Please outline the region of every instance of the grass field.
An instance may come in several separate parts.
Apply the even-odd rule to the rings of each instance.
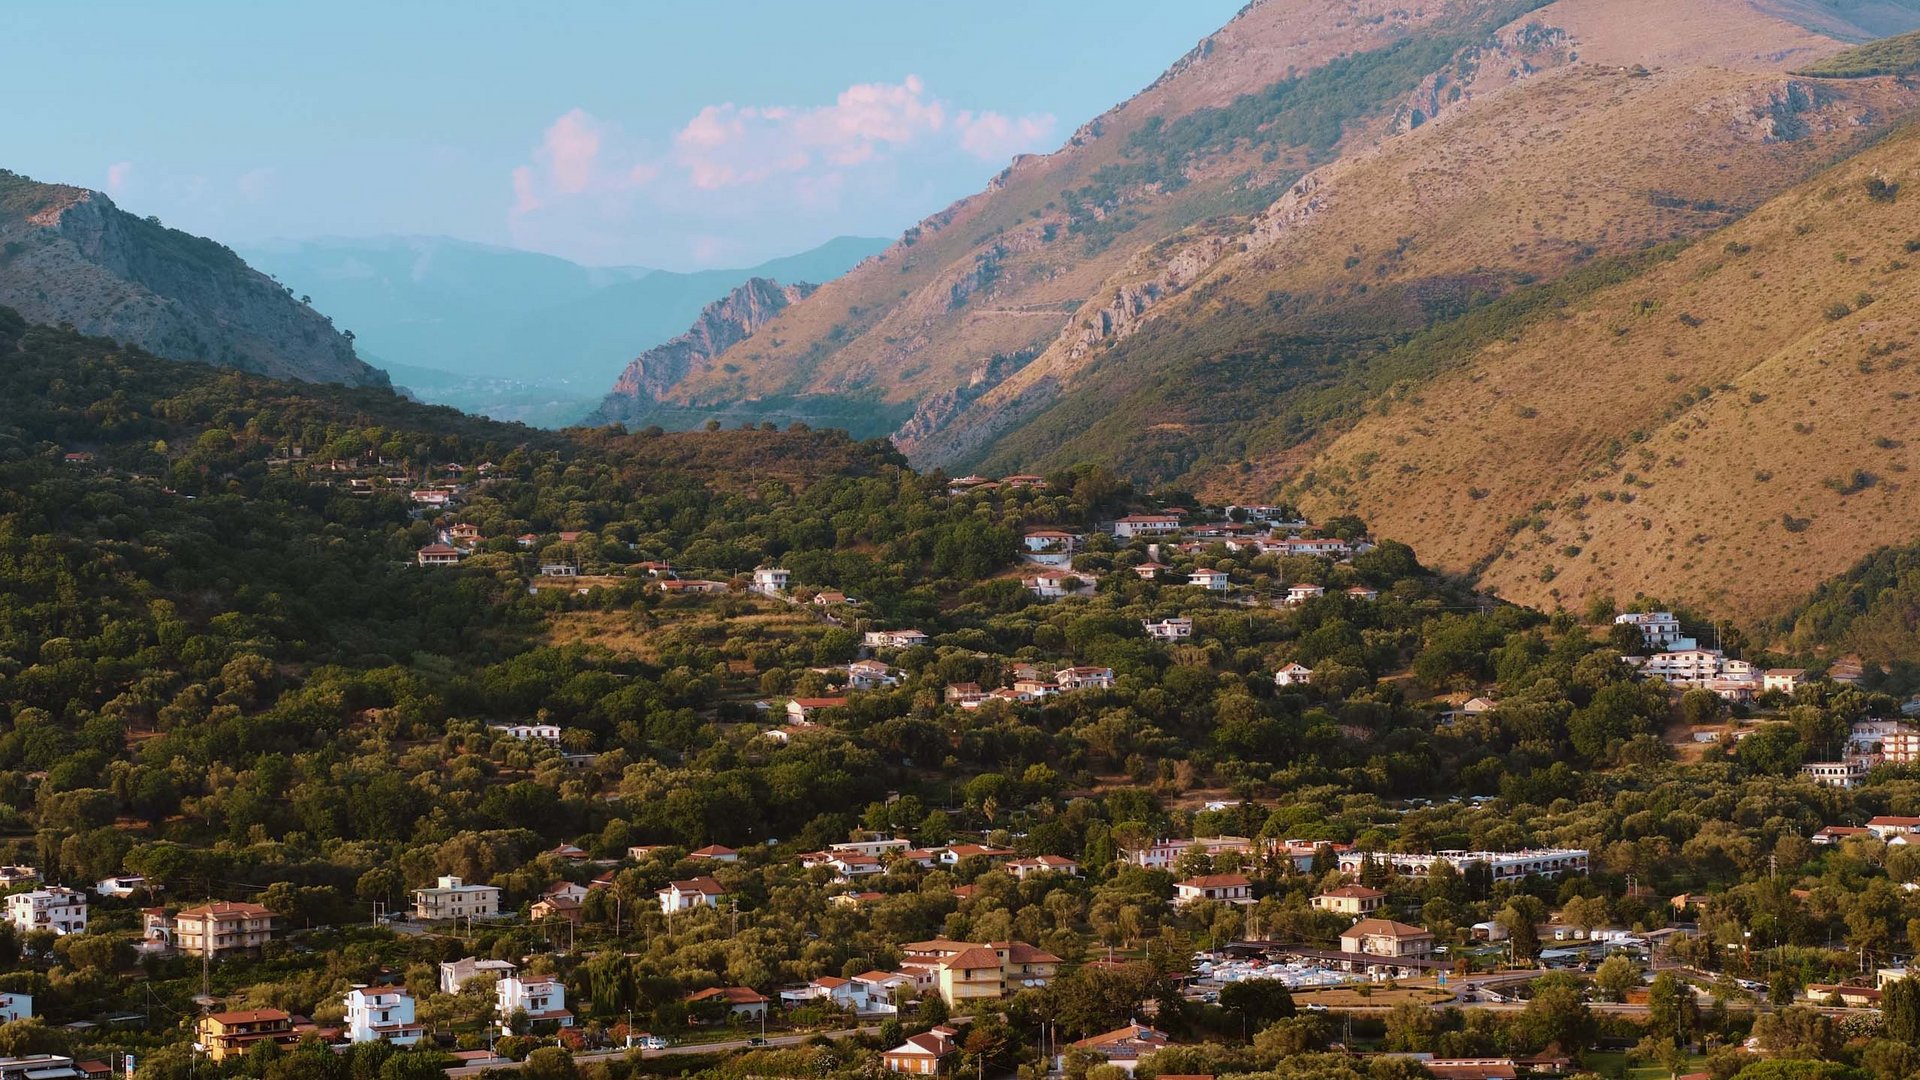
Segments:
[[[1656,1064],[1630,1065],[1629,1055],[1623,1052],[1590,1052],[1582,1056],[1582,1063],[1585,1068],[1611,1080],[1670,1080],[1672,1075],[1666,1067]],[[1702,1055],[1690,1055],[1680,1073],[1704,1070],[1706,1058]]]

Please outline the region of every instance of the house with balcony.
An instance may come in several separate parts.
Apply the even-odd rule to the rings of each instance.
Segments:
[[[958,1029],[948,1025],[939,1025],[925,1033],[909,1037],[902,1044],[883,1053],[883,1067],[890,1072],[926,1076],[940,1074],[959,1052]]]
[[[1387,894],[1381,890],[1355,884],[1350,884],[1333,889],[1312,898],[1312,906],[1316,909],[1354,916],[1370,916],[1382,907]]]
[[[1142,620],[1143,628],[1149,637],[1167,641],[1177,641],[1190,639],[1193,633],[1194,625],[1191,618],[1167,618],[1156,621]]]
[[[196,1025],[195,1041],[211,1062],[218,1064],[244,1055],[253,1047],[265,1041],[283,1046],[295,1044],[300,1037],[294,1030],[291,1016],[282,1010],[272,1009],[249,1010],[212,1013],[200,1018]]]
[[[1387,919],[1367,918],[1355,924],[1342,934],[1340,939],[1342,952],[1397,959],[1407,958],[1425,960],[1431,955],[1435,935],[1422,928]]]
[[[1253,904],[1254,900],[1251,890],[1251,880],[1244,875],[1229,873],[1196,876],[1176,883],[1174,905],[1181,906],[1207,901],[1239,905]]]
[[[509,961],[484,958],[467,957],[458,960],[442,962],[439,966],[439,986],[442,993],[457,994],[472,979],[483,977],[504,978],[514,975],[517,971],[516,965]]]
[[[467,918],[490,918],[498,915],[501,890],[492,886],[467,884],[460,876],[447,875],[438,878],[435,887],[413,890],[414,917],[423,920],[431,921]]]
[[[216,960],[225,956],[255,952],[273,939],[277,915],[261,904],[219,901],[180,911],[174,918],[174,945],[183,953],[193,956],[208,956]]]
[[[355,986],[345,996],[345,1023],[347,1040],[352,1043],[385,1041],[404,1046],[414,1045],[427,1035],[425,1025],[416,1020],[414,998],[399,989]]]
[[[531,977],[524,979],[514,975],[500,979],[496,986],[496,1014],[502,1034],[511,1034],[514,1015],[523,1013],[529,1023],[538,1029],[547,1025],[559,1028],[572,1028],[574,1015],[565,1006],[565,988],[557,979],[550,977]]]
[[[729,893],[713,878],[704,876],[684,881],[672,881],[658,892],[662,912],[669,915],[705,907],[716,907]]]
[[[13,894],[7,897],[7,918],[17,933],[23,935],[38,930],[45,930],[61,936],[85,932],[88,924],[88,902],[84,892],[60,886],[51,886],[26,892]]]

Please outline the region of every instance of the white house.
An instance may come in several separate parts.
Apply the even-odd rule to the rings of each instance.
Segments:
[[[758,591],[770,593],[785,592],[791,583],[791,571],[780,568],[761,567],[753,571],[752,588]]]
[[[0,1024],[33,1017],[33,996],[22,993],[0,993]]]
[[[926,645],[929,636],[915,629],[868,631],[863,635],[863,645],[868,648],[908,648]]]
[[[900,677],[890,666],[882,662],[873,660],[856,660],[848,665],[847,678],[848,687],[854,689],[873,689],[890,687],[900,683]]]
[[[126,898],[139,891],[153,888],[142,875],[120,875],[101,879],[96,884],[94,890],[97,895],[103,897]]]
[[[1190,639],[1193,632],[1193,621],[1189,618],[1168,618],[1158,621],[1143,620],[1142,625],[1148,635],[1156,639],[1172,641]]]
[[[1296,662],[1291,662],[1276,671],[1274,681],[1277,686],[1285,686],[1306,685],[1310,684],[1313,670]]]
[[[1062,690],[1093,689],[1112,689],[1116,683],[1112,668],[1100,667],[1078,666],[1058,670],[1055,674],[1055,681]]]
[[[517,971],[517,966],[510,961],[469,957],[454,961],[442,962],[439,966],[439,986],[443,993],[458,994],[467,982],[477,977],[488,976],[503,978],[514,975]]]
[[[88,906],[85,893],[58,885],[7,896],[7,917],[16,930],[22,935],[35,930],[49,930],[58,935],[85,933],[88,921]]]
[[[1802,765],[1800,771],[1802,776],[1824,786],[1847,789],[1858,786],[1866,777],[1869,771],[1869,762],[1859,757],[1840,761],[1809,762]]]
[[[1079,877],[1081,868],[1076,860],[1061,856],[1046,854],[1012,861],[1005,863],[1005,869],[1018,880],[1023,880],[1032,874],[1055,873]]]
[[[1286,604],[1297,606],[1319,598],[1325,595],[1325,588],[1317,584],[1307,583],[1291,585],[1287,591]]]
[[[1615,625],[1630,625],[1638,629],[1647,647],[1661,651],[1674,650],[1692,650],[1695,646],[1694,640],[1683,635],[1678,618],[1671,612],[1622,613],[1615,618]]]
[[[1178,515],[1168,514],[1138,514],[1121,518],[1114,522],[1113,531],[1116,537],[1127,539],[1141,536],[1162,535],[1178,531],[1180,527],[1180,519]]]
[[[501,889],[491,886],[466,884],[460,876],[439,876],[435,887],[418,889],[413,892],[415,917],[427,921],[473,917],[490,917],[498,914]]]
[[[561,737],[560,725],[543,723],[493,723],[488,725],[489,729],[499,734],[521,741],[537,741],[557,744]]]
[[[1778,691],[1791,696],[1806,679],[1806,670],[1798,668],[1777,668],[1767,670],[1763,676],[1763,691]]]
[[[345,995],[346,1016],[345,1020],[347,1039],[354,1044],[384,1040],[402,1046],[413,1045],[426,1035],[425,1026],[416,1020],[414,999],[405,992],[391,988],[371,989],[357,985]]]
[[[1229,575],[1226,571],[1209,568],[1193,570],[1188,576],[1188,583],[1211,591],[1228,591],[1230,587]]]
[[[1063,597],[1079,585],[1079,579],[1072,574],[1060,572],[1044,572],[1023,580],[1023,585],[1037,596],[1046,599]]]
[[[729,894],[714,878],[704,876],[684,881],[672,881],[658,892],[662,912],[668,914],[687,911],[703,907],[714,907]]]
[[[415,556],[419,566],[448,566],[457,565],[463,554],[457,549],[447,544],[435,543],[419,548]]]
[[[1070,552],[1078,547],[1079,537],[1073,533],[1053,529],[1031,530],[1024,535],[1023,544],[1026,551],[1032,553],[1063,551]]]
[[[1240,905],[1252,904],[1251,880],[1240,874],[1213,874],[1190,878],[1176,883],[1175,905],[1180,906],[1203,901],[1212,901]]]
[[[503,978],[496,984],[496,1009],[502,1033],[510,1033],[512,1019],[516,1013],[524,1013],[531,1023],[553,1022],[563,1029],[572,1027],[573,1015],[565,1008],[565,988],[558,980],[548,977],[521,979],[516,975]]]
[[[1349,598],[1362,602],[1374,602],[1378,600],[1380,595],[1378,590],[1367,586],[1355,585],[1345,591]]]

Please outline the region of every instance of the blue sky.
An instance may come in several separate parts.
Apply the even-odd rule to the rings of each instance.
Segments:
[[[0,165],[37,178],[105,189],[125,208],[239,246],[277,237],[440,234],[555,253],[589,263],[685,267],[744,265],[846,234],[888,235],[981,186],[1016,152],[1053,150],[1081,123],[1138,90],[1236,10],[1244,0],[1065,0],[960,4],[922,0],[651,0],[647,2],[288,2],[21,0],[0,5],[0,37],[12,41],[0,78]]]

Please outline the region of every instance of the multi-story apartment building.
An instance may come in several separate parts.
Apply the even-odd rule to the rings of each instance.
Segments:
[[[256,950],[272,939],[275,915],[270,909],[258,904],[220,901],[181,911],[174,917],[173,938],[175,947],[188,955],[214,958]]]
[[[413,892],[415,917],[424,920],[444,920],[474,917],[490,917],[499,913],[500,888],[491,886],[466,884],[460,876],[440,876],[435,887],[418,889]]]
[[[58,886],[52,886],[7,896],[7,918],[17,932],[23,934],[38,930],[47,930],[61,936],[86,932],[88,921],[88,902],[84,892]]]
[[[201,1017],[196,1026],[196,1044],[216,1064],[243,1055],[256,1044],[267,1041],[286,1046],[298,1041],[290,1015],[276,1008],[215,1013]]]
[[[413,1045],[426,1035],[425,1026],[416,1020],[414,999],[405,992],[391,988],[372,989],[364,986],[356,986],[345,995],[347,1037],[350,1042],[359,1043],[385,1040],[400,1045]]]

